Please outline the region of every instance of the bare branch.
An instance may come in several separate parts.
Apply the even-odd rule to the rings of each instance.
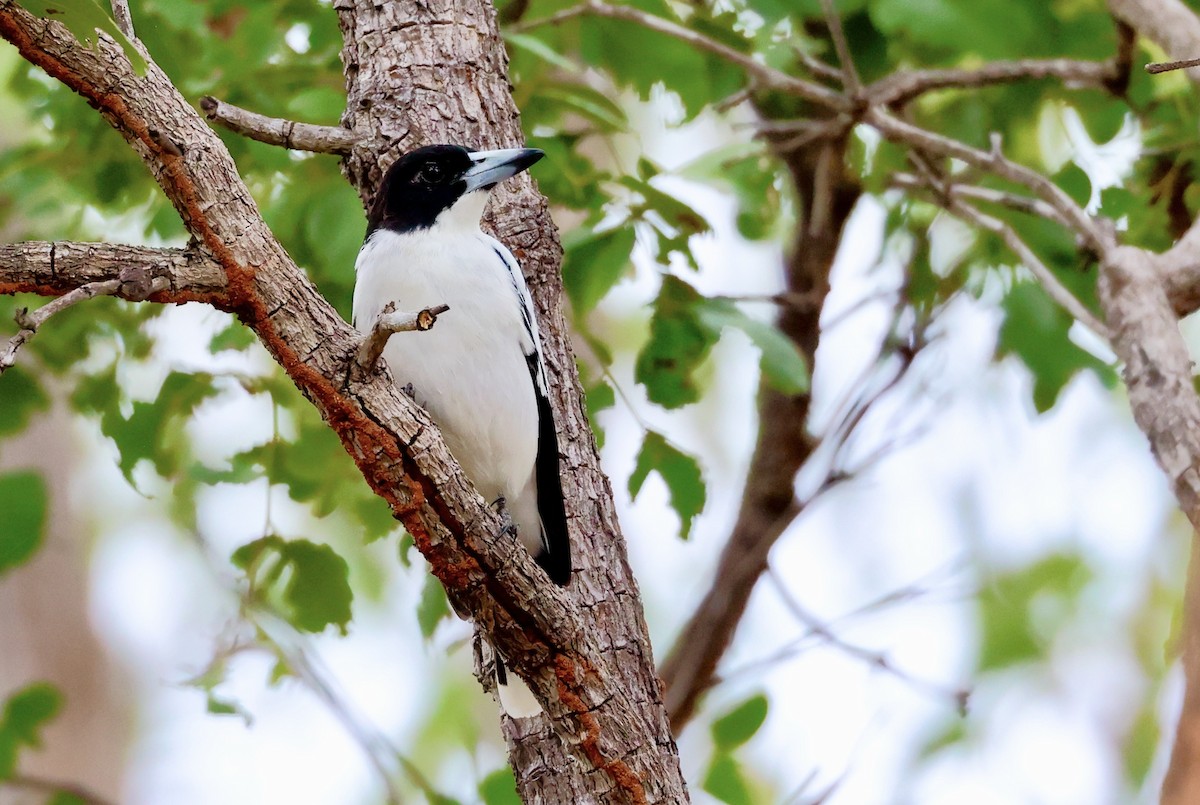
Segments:
[[[1077,298],[1069,291],[1037,255],[1009,225],[1000,220],[985,214],[958,198],[955,186],[951,184],[937,190],[942,196],[944,208],[952,214],[998,236],[1032,274],[1050,297],[1074,318],[1105,339],[1109,338],[1108,328]]]
[[[1174,60],[1186,60],[1200,53],[1200,19],[1193,10],[1180,0],[1108,0],[1108,6],[1114,16],[1159,45]],[[1192,69],[1187,74],[1192,81],[1200,83],[1200,70]]]
[[[835,8],[832,0],[820,0],[822,9],[840,65],[844,86],[849,92],[851,96],[859,96],[863,86],[854,63],[850,49],[842,26],[841,19]]]
[[[1200,66],[1200,58],[1194,58],[1183,60],[1166,62],[1150,63],[1145,65],[1146,72],[1152,74],[1157,74]]]
[[[984,151],[948,137],[915,126],[873,107],[865,116],[865,122],[878,130],[885,138],[938,156],[954,158],[1028,188],[1057,211],[1069,228],[1080,236],[1088,247],[1099,254],[1103,254],[1116,245],[1112,235],[1099,225],[1091,216],[1052,181],[1040,173],[1004,157],[994,142],[992,150]]]
[[[119,292],[125,298],[143,302],[154,293],[162,291],[169,287],[169,281],[163,277],[152,277],[147,269],[135,268],[123,272],[122,278],[85,284],[51,301],[32,313],[20,307],[13,316],[19,328],[18,332],[10,338],[5,348],[0,351],[0,374],[13,365],[18,351],[50,317],[75,304],[100,295],[113,295]]]
[[[970,691],[951,687],[915,675],[897,666],[884,653],[849,642],[835,633],[830,625],[805,608],[787,587],[774,569],[769,567],[766,575],[787,609],[808,631],[807,637],[815,637],[849,655],[881,670],[924,692],[952,700],[960,713],[965,713]]]
[[[955,196],[997,205],[1051,220],[1065,227],[1068,225],[1057,210],[1042,200],[1018,194],[968,184],[952,183],[948,188]],[[929,182],[912,174],[894,174],[890,183],[893,187],[908,190],[928,190],[932,188]]]
[[[713,39],[664,18],[649,14],[631,6],[614,6],[600,0],[586,0],[581,3],[540,19],[530,21],[514,27],[513,31],[525,31],[545,25],[555,25],[580,16],[591,15],[633,22],[648,29],[673,37],[740,67],[764,88],[789,93],[823,106],[838,110],[850,109],[850,101],[842,94],[810,81],[798,78],[756,60],[752,57]]]
[[[426,308],[416,312],[395,312],[395,302],[388,302],[375,321],[369,334],[364,337],[357,354],[357,362],[364,370],[371,371],[377,362],[390,337],[396,333],[418,331],[427,331],[435,325],[438,316],[450,309],[448,305],[443,304]]]
[[[265,116],[219,100],[211,96],[203,96],[199,103],[207,118],[239,134],[267,144],[308,152],[345,155],[362,139],[354,132],[341,127],[318,125]]]
[[[114,20],[119,30],[132,40],[135,36],[128,0],[111,0],[111,6]]]
[[[1028,60],[990,62],[974,69],[946,69],[912,70],[893,73],[875,82],[866,89],[865,93],[872,103],[885,106],[902,105],[927,92],[952,88],[975,88],[1030,79],[1058,78],[1069,85],[1090,86],[1103,86],[1114,78],[1114,63],[1067,59],[1026,59]]]
[[[23,293],[56,296],[72,291],[83,285],[121,279],[127,272],[136,269],[167,280],[167,286],[150,295],[148,300],[162,303],[205,302],[222,309],[228,307],[226,278],[218,263],[198,249],[176,249],[130,246],[122,244],[32,241],[13,244],[0,244],[0,295]],[[121,286],[113,294],[130,300]],[[137,292],[135,285],[128,290]]]

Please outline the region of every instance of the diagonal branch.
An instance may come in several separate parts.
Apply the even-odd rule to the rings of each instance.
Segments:
[[[336,433],[370,485],[407,528],[456,608],[471,612],[479,628],[542,700],[554,740],[533,747],[564,756],[548,777],[580,792],[604,792],[605,802],[685,802],[687,797],[653,669],[644,621],[592,440],[580,412],[578,384],[561,329],[548,340],[549,371],[566,382],[555,390],[557,411],[563,411],[570,483],[592,483],[591,510],[581,511],[582,559],[575,587],[590,598],[586,616],[569,592],[553,586],[469,483],[428,415],[398,390],[389,373],[356,371],[357,334],[318,293],[268,229],[222,142],[151,60],[143,77],[135,74],[121,48],[101,34],[94,48],[83,47],[60,23],[38,19],[9,0],[0,0],[0,32],[25,58],[85,98],[132,145],[178,211],[200,252],[220,267],[227,282],[221,304],[245,322]],[[488,110],[489,138],[520,138],[519,122],[504,71],[504,57],[490,4],[453,9],[454,21],[387,28],[450,37],[449,54],[457,41],[486,46],[487,57],[438,76],[458,92],[499,92]],[[347,75],[382,93],[420,49],[404,47],[404,34],[381,44],[378,25],[405,4],[338,1],[347,47],[343,52]],[[526,177],[523,195],[507,189],[496,195],[514,211],[542,216],[516,231],[512,240],[519,249],[545,237],[533,265],[546,273],[561,254],[542,200]],[[345,169],[364,197],[372,194],[384,154],[357,154],[356,148]],[[603,637],[622,641],[623,652],[603,642],[594,627],[596,611],[607,611],[619,625]],[[462,141],[485,140],[462,119],[461,127],[433,134]],[[433,93],[429,119],[447,125],[441,96]],[[403,11],[419,17],[439,12],[421,4]],[[394,121],[360,130],[395,132]],[[352,103],[348,105],[369,116],[380,112]],[[374,48],[356,47],[360,33]],[[483,27],[464,32],[465,19]]]
[[[942,182],[931,176],[924,186],[933,191],[941,206],[954,216],[998,236],[1034,276],[1048,296],[1074,318],[1103,338],[1109,339],[1108,328],[1057,278],[1053,272],[1007,223],[982,212],[964,201],[959,193],[959,188],[951,182]]]
[[[318,153],[345,155],[362,139],[358,134],[345,128],[312,124],[265,116],[219,100],[211,96],[203,96],[199,103],[207,118],[234,132],[266,144],[297,150]]]
[[[513,27],[512,31],[525,31],[545,25],[556,25],[581,16],[590,15],[633,22],[643,27],[672,37],[742,68],[761,88],[775,90],[791,94],[828,108],[847,111],[852,105],[850,100],[840,93],[810,81],[796,77],[765,64],[723,43],[664,18],[647,13],[631,6],[611,5],[603,0],[586,0],[581,3],[540,19],[532,20]]]
[[[1081,237],[1087,247],[1102,255],[1115,245],[1112,235],[1108,232],[1065,192],[1041,173],[1006,158],[995,144],[991,150],[985,151],[937,133],[918,127],[880,110],[872,108],[865,115],[864,122],[876,129],[887,139],[937,156],[957,159],[972,166],[1026,187],[1057,211],[1069,228]]]

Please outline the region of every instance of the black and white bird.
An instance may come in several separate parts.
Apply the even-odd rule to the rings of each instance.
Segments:
[[[403,154],[387,171],[369,212],[366,240],[357,258],[353,308],[354,324],[367,333],[386,304],[393,301],[399,310],[418,310],[443,304],[450,306],[429,332],[393,335],[382,352],[398,385],[410,385],[416,400],[433,418],[463,470],[486,500],[502,499],[522,542],[554,582],[565,587],[571,578],[571,561],[559,466],[558,446],[534,308],[520,267],[509,250],[479,227],[492,187],[535,164],[544,154],[535,148],[474,151],[455,145],[432,145]],[[509,714],[521,718],[541,711],[525,686],[507,685],[503,666],[496,658],[501,703]]]

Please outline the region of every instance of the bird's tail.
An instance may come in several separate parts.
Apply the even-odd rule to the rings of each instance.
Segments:
[[[543,712],[540,704],[524,681],[515,675],[509,675],[500,657],[495,655],[495,670],[497,685],[497,693],[502,708],[507,715],[513,718],[528,718],[536,716]]]

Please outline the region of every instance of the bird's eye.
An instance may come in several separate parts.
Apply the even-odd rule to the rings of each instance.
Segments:
[[[444,173],[442,166],[437,163],[431,163],[423,168],[418,175],[418,180],[425,184],[437,184],[442,180]]]

